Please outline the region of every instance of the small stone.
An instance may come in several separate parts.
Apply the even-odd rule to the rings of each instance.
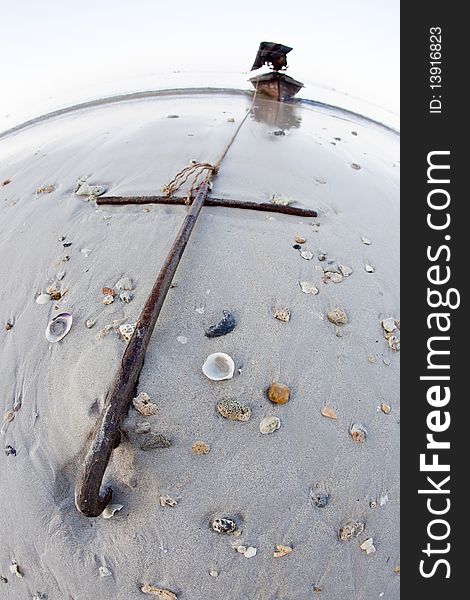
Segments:
[[[151,429],[151,425],[147,422],[143,422],[136,425],[134,429],[134,433],[139,434],[137,435],[149,433]]]
[[[40,294],[36,299],[36,303],[43,305],[51,301],[51,297],[50,294],[46,293],[47,294],[42,293],[44,294]]]
[[[279,418],[275,416],[268,416],[261,420],[259,427],[260,433],[265,434],[269,434],[274,432],[280,428],[281,422]]]
[[[277,194],[272,194],[270,198],[270,202],[274,205],[287,206],[293,203],[293,199],[289,197],[283,195]]]
[[[257,555],[257,550],[255,547],[249,546],[245,549],[244,556],[247,558],[251,558]]]
[[[4,450],[7,457],[8,456],[15,456],[17,455],[17,451],[16,450],[13,446],[9,445],[7,445]]]
[[[61,280],[65,277],[66,272],[65,271],[61,271],[56,274],[56,279],[60,281]]]
[[[140,392],[132,401],[134,408],[141,414],[145,416],[152,416],[156,414],[158,410],[158,406],[151,401],[149,395],[144,392]]]
[[[250,406],[237,400],[233,399],[229,399],[221,401],[217,405],[217,409],[220,414],[225,418],[231,420],[235,420],[245,422],[249,420],[251,416],[251,410]]]
[[[39,591],[37,591],[32,598],[32,600],[47,600],[47,594]]]
[[[372,500],[369,505],[371,509],[375,509],[377,506],[377,502],[376,500]]]
[[[306,242],[306,238],[300,235],[296,235],[295,238],[295,242],[298,244],[304,244]]]
[[[177,336],[177,340],[180,344],[184,345],[188,342],[188,338],[185,336]]]
[[[273,382],[269,387],[267,391],[267,395],[270,401],[276,404],[281,405],[285,404],[289,401],[290,397],[290,388],[286,385],[281,383]]]
[[[65,255],[62,259],[63,262],[68,262],[70,260],[70,256],[69,255]]]
[[[283,309],[275,309],[274,316],[276,319],[285,322],[289,322],[290,320],[290,311],[287,307]]]
[[[65,248],[67,248],[71,246],[73,244],[70,242],[65,242],[61,245]]]
[[[18,564],[13,560],[10,565],[9,568],[10,572],[15,575],[19,578],[21,578],[24,576],[23,575],[20,570]]]
[[[146,594],[157,596],[161,600],[177,600],[177,595],[174,593],[166,589],[160,588],[155,587],[149,584],[141,586],[141,591]]]
[[[366,272],[370,273],[374,273],[375,272],[375,268],[372,266],[368,264],[366,264],[364,268],[365,268]]]
[[[101,566],[100,568],[99,566],[99,576],[102,577],[107,577],[112,576],[112,572],[106,567],[105,566]]]
[[[300,252],[301,257],[306,260],[311,260],[313,257],[313,253],[310,251],[304,251]]]
[[[364,530],[364,524],[360,522],[349,522],[342,527],[339,531],[339,539],[342,541],[350,540],[354,537],[358,537]]]
[[[279,557],[283,557],[289,554],[294,550],[291,546],[286,546],[279,544],[275,546],[275,549],[273,555],[273,556],[277,558]]]
[[[218,533],[227,534],[233,533],[237,530],[237,526],[235,521],[229,518],[225,518],[215,518],[210,522],[210,526],[212,530]]]
[[[301,250],[301,246],[298,244],[294,244],[293,247],[293,249],[297,250]]]
[[[370,537],[360,544],[360,548],[368,553],[367,551],[374,547],[374,552],[375,550],[373,543],[373,539],[374,538]]]
[[[321,410],[321,414],[325,417],[331,419],[337,419],[337,416],[336,411],[331,408],[327,406],[324,406]]]
[[[399,323],[399,322],[394,319],[392,316],[381,321],[381,325],[385,332],[390,333],[394,332],[398,327]]]
[[[206,443],[202,441],[198,441],[194,442],[191,449],[192,449],[193,454],[198,455],[204,455],[209,453],[210,451],[210,446]]]
[[[356,163],[352,163],[351,166],[352,169],[356,170],[360,170],[361,168],[361,166]]]
[[[321,262],[325,261],[327,257],[327,252],[321,251],[319,251],[318,256],[318,260]]]
[[[299,284],[303,293],[308,294],[317,295],[319,292],[318,288],[311,282],[305,281],[300,281]]]
[[[343,277],[348,277],[353,273],[353,269],[350,267],[345,265],[339,264],[338,267]]]
[[[8,580],[5,576],[1,575],[0,576],[0,580],[1,582],[6,584],[7,582],[8,584]]]
[[[92,251],[92,250],[87,248],[83,248],[82,250],[81,248],[81,253],[83,254],[86,259]]]
[[[317,585],[314,584],[312,587],[312,591],[315,593],[320,593],[322,590],[322,588]]]
[[[330,272],[326,271],[322,277],[322,281],[326,284],[330,282],[337,284],[343,281],[343,277],[340,273]]]
[[[11,183],[11,179],[6,179],[2,181],[2,186],[5,186]]]
[[[351,131],[351,134],[355,136],[357,136],[358,135],[356,131]]]
[[[120,291],[129,291],[134,289],[134,286],[132,280],[128,277],[122,277],[115,285],[115,287]]]
[[[330,499],[330,495],[326,492],[322,490],[318,490],[317,488],[310,488],[310,498],[313,504],[317,508],[325,508],[328,504]]]
[[[170,496],[165,495],[159,497],[159,502],[161,507],[166,507],[164,506],[172,507],[176,506],[178,504],[177,501],[170,497]]]
[[[102,294],[105,296],[111,296],[115,297],[116,295],[116,293],[114,289],[109,287],[103,287],[102,290]]]
[[[212,577],[218,577],[219,573],[215,568],[211,568],[209,571],[209,575]]]
[[[114,301],[114,296],[112,295],[106,295],[103,300],[103,304],[108,305],[112,304]]]
[[[235,118],[233,117],[228,117],[227,120],[227,122],[232,123],[236,122],[235,121]]]
[[[390,360],[386,359],[388,358],[383,358],[382,360],[383,364],[387,365],[385,366],[390,366],[391,364]]]
[[[105,508],[101,516],[105,519],[109,519],[113,517],[115,513],[121,510],[123,510],[122,509],[124,505],[120,504],[108,504]]]
[[[367,238],[363,236],[362,238],[361,236],[361,241],[366,245],[371,245],[371,241]]]
[[[327,317],[330,322],[336,325],[344,325],[348,323],[348,318],[345,312],[338,308],[337,308],[328,312]]]
[[[162,434],[150,433],[146,439],[140,446],[140,450],[147,451],[155,449],[159,449],[168,448],[172,446],[171,440]]]
[[[381,403],[380,408],[384,414],[390,414],[391,410],[391,406],[388,404],[383,402],[384,403]]]
[[[368,357],[368,361],[370,364],[374,364],[376,361],[376,357],[375,357],[371,355]]]
[[[179,118],[179,115],[175,114],[174,114],[167,115],[166,119],[175,119]]]
[[[3,420],[7,423],[11,422],[15,417],[15,412],[12,410],[8,410],[10,411],[6,411],[3,416]]]
[[[400,566],[395,566],[393,570],[393,572],[399,574],[400,572]]]
[[[353,440],[358,443],[362,443],[366,440],[367,432],[364,426],[360,423],[355,423],[351,425],[350,430],[350,434]]]
[[[383,506],[388,503],[389,499],[388,494],[385,494],[380,497],[379,502],[380,506]]]
[[[130,291],[125,291],[120,293],[119,297],[121,301],[127,303],[131,302],[133,298],[133,294],[130,293]]]
[[[5,324],[5,329],[8,331],[12,329],[14,324],[9,321],[8,320]]]
[[[96,323],[94,320],[88,319],[85,324],[88,329],[89,329],[93,328]]]
[[[119,327],[119,333],[123,340],[128,342],[131,338],[134,332],[136,327],[136,323],[127,323],[120,326]]]

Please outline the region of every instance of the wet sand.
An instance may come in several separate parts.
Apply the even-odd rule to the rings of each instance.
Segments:
[[[212,192],[214,196],[265,202],[274,193],[292,197],[295,206],[317,209],[316,219],[221,208],[204,208],[170,290],[148,351],[139,386],[160,407],[156,416],[144,418],[131,409],[125,425],[128,435],[113,455],[107,476],[123,509],[111,519],[86,519],[75,510],[73,494],[74,481],[86,439],[126,343],[113,331],[96,340],[98,332],[114,321],[135,322],[185,213],[185,207],[99,207],[72,193],[79,178],[107,186],[109,195],[157,194],[191,160],[214,162],[251,104],[248,97],[226,94],[152,98],[87,109],[48,120],[0,140],[0,182],[12,180],[0,188],[1,370],[4,413],[16,406],[15,419],[2,425],[1,442],[16,449],[16,455],[1,453],[0,574],[9,580],[0,584],[2,597],[14,600],[43,592],[49,600],[129,599],[146,597],[139,588],[145,583],[172,590],[182,599],[266,600],[399,598],[399,525],[399,355],[389,349],[379,322],[388,316],[399,318],[399,138],[381,127],[310,107],[284,107],[261,101],[254,117],[248,119],[223,163]],[[235,376],[229,381],[211,382],[200,371],[207,354],[226,351],[236,362]],[[209,530],[209,519],[219,516],[235,518],[243,532],[237,540],[257,548],[256,557],[246,558],[231,547],[235,539]],[[51,348],[43,335],[48,321],[62,310],[74,314],[71,332]],[[225,397],[250,403],[253,416],[245,423],[222,419],[215,407]],[[134,280],[133,301],[103,305],[102,286],[112,286],[125,275]],[[342,283],[324,283],[319,251],[354,270]],[[143,421],[173,441],[170,448],[141,451],[142,435],[134,427]],[[220,319],[227,309],[238,319],[236,329],[226,336],[209,340],[203,330]],[[273,379],[288,384],[293,392],[289,403],[275,407],[263,393]],[[348,542],[338,540],[338,530],[349,520],[365,523],[364,533]],[[52,285],[68,290],[61,301],[38,305],[34,299]],[[268,436],[259,433],[259,421],[270,414],[280,417],[281,428]],[[369,435],[363,444],[354,443],[348,430],[355,421],[365,424]],[[347,312],[349,324],[336,328],[325,315],[336,306]],[[326,491],[330,498],[326,507],[316,508],[309,497],[311,487]],[[315,254],[305,261],[293,247],[296,234],[307,238],[302,248]],[[199,439],[211,446],[208,455],[193,455],[190,446]],[[292,314],[288,324],[275,319],[274,309],[288,307]],[[276,544],[292,545],[293,552],[281,558],[272,557]],[[358,545],[371,536],[378,551],[367,556]],[[303,294],[298,281],[313,281],[320,294]],[[320,415],[325,404],[337,411],[336,421]],[[159,496],[176,498],[176,507],[160,507]],[[12,559],[18,563],[22,579],[9,572]],[[52,193],[36,194],[37,187],[55,185]],[[389,415],[377,409],[383,401],[393,407]],[[110,576],[100,577],[100,566],[109,569]],[[67,273],[60,283],[54,278],[60,270]],[[364,264],[374,265],[375,273],[366,273]],[[89,318],[97,322],[90,330],[84,325]]]

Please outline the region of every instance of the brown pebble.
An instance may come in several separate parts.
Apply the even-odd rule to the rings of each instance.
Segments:
[[[160,588],[147,584],[141,587],[141,591],[146,594],[153,595],[158,597],[162,600],[177,600],[177,595],[171,591]]]
[[[302,244],[306,242],[306,238],[300,235],[296,235],[295,238],[295,242],[299,244]]]
[[[3,417],[4,421],[8,423],[12,421],[15,417],[15,412],[12,410],[10,410],[5,412]]]
[[[274,557],[283,557],[292,552],[293,548],[290,546],[283,546],[285,545],[277,544],[275,550],[273,554]]]
[[[362,443],[366,440],[367,432],[364,426],[360,423],[355,423],[351,425],[350,430],[350,434],[353,440],[358,443]]]
[[[287,403],[290,398],[290,389],[287,385],[280,383],[273,382],[269,387],[267,391],[267,394],[270,401],[276,404],[282,405]]]
[[[391,412],[391,406],[386,403],[382,403],[380,407],[383,413],[388,414]]]
[[[336,411],[331,408],[327,406],[324,406],[321,411],[321,413],[324,417],[332,419],[337,419],[337,416]]]
[[[114,289],[109,287],[103,287],[102,290],[102,294],[105,296],[111,296],[115,297],[116,295],[116,293]]]
[[[210,450],[210,448],[208,444],[202,441],[196,441],[192,446],[192,452],[197,455],[201,455],[208,454]]]

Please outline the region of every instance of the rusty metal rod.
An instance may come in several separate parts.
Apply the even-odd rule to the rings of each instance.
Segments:
[[[137,322],[135,330],[126,348],[112,383],[105,398],[105,405],[77,478],[75,492],[75,501],[77,509],[86,516],[93,517],[100,515],[112,497],[112,489],[108,487],[101,489],[103,479],[112,451],[120,444],[120,427],[121,421],[127,410],[130,399],[135,395],[139,377],[144,361],[145,353],[167,293],[199,214],[208,194],[208,182],[203,182],[199,187],[188,213],[185,217]]]
[[[317,211],[310,209],[304,209],[291,206],[278,205],[269,203],[259,203],[247,201],[231,200],[210,197],[205,200],[205,206],[236,208],[280,213],[304,217],[317,217]],[[159,204],[170,205],[182,205],[186,204],[186,199],[181,197],[153,196],[132,196],[128,197],[112,196],[101,196],[96,199],[97,205]]]

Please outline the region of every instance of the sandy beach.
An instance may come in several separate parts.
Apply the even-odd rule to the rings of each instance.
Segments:
[[[211,193],[215,197],[267,202],[273,193],[291,199],[294,206],[318,210],[317,219],[216,207],[203,208],[165,303],[148,350],[138,387],[159,407],[156,415],[147,417],[130,408],[121,445],[114,452],[106,476],[114,490],[113,502],[124,505],[111,519],[83,517],[73,504],[75,479],[87,440],[126,344],[115,330],[122,323],[135,323],[187,209],[160,205],[103,207],[73,192],[79,180],[107,187],[106,195],[156,195],[190,161],[214,162],[252,104],[250,94],[201,93],[164,95],[97,106],[42,121],[0,139],[0,368],[4,419],[1,426],[0,540],[1,599],[122,600],[153,598],[140,590],[146,584],[172,591],[180,600],[362,600],[399,598],[399,354],[390,348],[380,321],[389,317],[399,320],[399,136],[393,131],[343,111],[259,100],[224,160]],[[228,353],[236,362],[233,379],[211,382],[201,371],[206,357],[215,351]],[[51,318],[63,311],[74,315],[71,330],[59,343],[49,344],[44,335]],[[217,411],[217,404],[230,397],[250,405],[252,413],[247,423],[224,419]],[[103,304],[102,287],[114,287],[123,276],[132,279],[131,301]],[[226,336],[209,339],[204,330],[221,319],[224,309],[232,312],[238,325]],[[170,448],[140,449],[150,433],[135,433],[145,424],[172,442]],[[212,532],[208,524],[215,517],[233,518],[241,532],[239,537]],[[275,406],[264,391],[275,380],[291,388],[289,403]],[[352,268],[352,273],[337,283],[324,277],[328,261]],[[362,522],[364,531],[348,541],[339,540],[339,529],[349,522]],[[267,436],[259,433],[260,420],[277,415],[281,428]],[[53,286],[64,296],[40,306],[35,299]],[[348,324],[335,326],[326,316],[337,307],[347,313]],[[360,422],[368,432],[363,444],[353,441],[349,428]],[[194,455],[191,446],[200,439],[210,446],[208,454]],[[290,322],[274,319],[274,310],[289,307]],[[256,555],[248,559],[233,545],[256,547]],[[272,556],[277,544],[293,547],[285,557]],[[372,537],[376,552],[367,554],[359,545]],[[302,292],[300,281],[312,282],[319,294]],[[326,506],[318,507],[312,498],[319,491],[327,497]],[[177,500],[176,506],[160,506],[161,495]],[[336,420],[321,415],[325,406],[335,411]],[[21,577],[11,571],[12,561],[17,564]],[[296,235],[306,240],[295,250]]]

